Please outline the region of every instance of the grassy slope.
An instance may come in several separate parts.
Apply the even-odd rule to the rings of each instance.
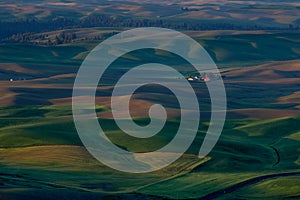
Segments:
[[[299,141],[292,139],[286,139],[299,130],[299,119],[288,118],[262,122],[259,120],[255,121],[239,120],[228,121],[220,139],[215,149],[211,152],[212,160],[205,165],[196,169],[183,177],[165,182],[160,185],[156,185],[140,190],[141,193],[161,195],[172,198],[195,198],[200,196],[204,196],[212,192],[223,189],[230,186],[248,179],[266,174],[288,171],[299,171],[299,153]],[[270,197],[277,196],[288,197],[289,193],[278,191],[273,196],[269,189],[264,193],[264,197]],[[243,193],[244,189],[235,194],[240,197],[246,197],[251,190],[245,187],[245,194]],[[271,147],[276,148],[279,152],[280,159],[279,164],[277,154]],[[298,180],[292,177],[288,184],[293,184],[292,180]],[[297,193],[297,186],[293,191]],[[253,136],[247,136],[250,132]],[[281,188],[287,187],[282,184]],[[252,124],[249,126],[243,124],[245,124]]]
[[[82,147],[71,118],[70,105],[36,105],[24,106],[24,99],[32,100],[41,97],[46,100],[50,98],[64,98],[70,95],[70,90],[50,90],[48,86],[49,80],[43,80],[45,88],[37,90],[30,88],[23,87],[11,90],[26,97],[17,101],[20,106],[10,107],[2,107],[0,114],[0,143],[1,173],[21,176],[23,186],[18,179],[9,184],[4,184],[5,193],[21,194],[24,190],[33,192],[35,187],[47,188],[46,184],[52,184],[72,190],[85,190],[102,192],[106,191],[137,191],[142,194],[149,194],[174,198],[196,198],[255,176],[282,171],[299,170],[299,156],[294,152],[299,152],[299,118],[284,118],[268,120],[245,119],[233,120],[227,120],[222,136],[216,147],[211,154],[212,159],[192,170],[184,164],[191,160],[197,164],[197,160],[188,156],[176,164],[173,170],[159,172],[151,176],[146,175],[136,178],[121,175],[101,166],[90,157]],[[42,76],[47,77],[61,73],[61,66],[69,73],[73,71],[72,65],[78,63],[72,59],[88,48],[68,47],[64,46],[47,48],[43,47],[33,47],[30,52],[28,46],[12,45],[11,49],[4,45],[2,50],[9,53],[2,56],[5,62],[17,62],[30,69],[42,71]],[[135,151],[154,149],[168,141],[171,137],[175,122],[153,141],[145,141],[138,143],[132,140],[121,138],[121,133],[117,131],[110,120],[106,120],[108,136],[120,146]],[[223,45],[228,40],[232,40],[238,45],[248,45],[249,41],[256,40],[267,45],[262,45],[260,51],[267,47],[278,35],[269,36],[265,35],[254,37],[245,35],[238,38],[226,36],[220,39],[214,38],[212,47],[217,46],[228,53],[219,62],[232,63],[236,58],[230,45]],[[231,105],[237,109],[251,106],[259,106],[267,100],[255,94],[258,87],[239,84],[228,88],[236,105]],[[295,88],[286,87],[286,91],[278,90],[275,94],[270,90],[267,97],[273,100],[281,95],[285,96],[294,92]],[[196,155],[204,135],[199,131],[198,137],[188,152]],[[257,185],[233,195],[248,197],[251,191],[259,191],[262,186]],[[60,67],[52,68],[44,66],[40,69],[34,65],[38,62],[45,63],[44,55],[51,65],[59,63]],[[32,61],[26,59],[39,51],[43,56],[36,56],[36,61],[32,64],[21,64]],[[147,182],[157,182],[170,177],[175,178],[139,189],[139,185],[147,185]],[[300,56],[290,52],[282,53],[281,59],[290,59],[292,55]],[[239,93],[244,98],[249,97],[250,101],[243,101],[233,97]],[[172,177],[181,170],[191,172],[179,177]],[[252,56],[239,59],[239,63],[247,63]],[[296,40],[295,36],[290,34],[282,35],[290,40]],[[246,50],[249,55],[257,50],[250,47]],[[283,48],[287,50],[292,43],[283,43]],[[291,178],[287,185],[297,183],[295,178]],[[251,95],[243,96],[244,90],[251,91]],[[278,150],[280,157],[279,164],[277,155],[273,148]],[[15,47],[18,59],[14,58],[13,53]],[[269,59],[275,59],[274,55],[268,54]],[[71,63],[70,67],[64,66],[64,62]],[[269,86],[264,86],[265,91],[269,91]],[[51,51],[59,53],[57,58]],[[201,41],[211,41],[202,37]],[[287,196],[284,192],[277,195]],[[205,121],[201,126],[205,130]],[[27,49],[26,53],[22,54],[23,49]],[[61,52],[69,49],[72,52]],[[298,48],[299,41],[294,44]],[[19,188],[12,192],[11,188]],[[101,112],[107,108],[97,110]],[[269,198],[268,194],[261,194]],[[269,185],[274,183],[270,182],[265,183]],[[279,106],[272,104],[273,108]],[[66,83],[71,83],[68,79]]]
[[[255,199],[259,198],[268,200],[279,199],[289,198],[294,199],[298,199],[300,196],[300,181],[299,176],[294,176],[296,177],[288,177],[278,178],[271,180],[266,180],[266,181],[255,184],[246,188],[244,188],[233,193],[225,196],[224,199],[232,198],[237,197],[249,199]]]
[[[249,66],[272,61],[276,61],[298,59],[300,58],[300,46],[299,33],[288,32],[284,33],[245,34],[212,36],[204,36],[198,37],[192,31],[191,33],[206,49],[217,63],[222,66],[234,65],[235,66],[241,66],[245,65]],[[71,64],[76,66],[80,65],[80,61],[86,55],[86,51],[90,50],[98,43],[94,42],[89,42],[83,43],[79,41],[77,43],[52,47],[47,47],[27,45],[22,45],[0,44],[0,52],[4,52],[0,56],[1,62],[26,63],[61,65]],[[84,37],[88,35],[90,30],[79,30],[78,31]]]
[[[170,197],[175,199],[178,195],[182,198],[192,198],[202,196],[219,189],[232,185],[249,178],[278,171],[291,170],[296,170],[300,167],[297,163],[298,156],[292,152],[298,152],[299,141],[293,139],[298,131],[298,118],[285,118],[273,120],[232,120],[227,122],[221,138],[216,147],[211,154],[212,160],[208,162],[204,166],[196,168],[193,172],[180,177],[146,187],[138,191],[143,194],[149,194]],[[97,164],[94,160],[86,161],[81,159],[91,159],[85,151],[81,147],[73,145],[80,145],[80,141],[74,129],[74,126],[70,119],[55,119],[51,117],[64,107],[59,106],[57,107],[44,107],[40,110],[47,109],[43,115],[49,117],[43,118],[36,118],[26,122],[29,118],[17,125],[2,125],[6,127],[0,129],[2,147],[15,147],[15,148],[1,149],[2,165],[20,167],[20,168],[27,167],[43,170],[39,173],[50,173],[47,171],[71,171],[91,173],[94,178],[93,166]],[[164,144],[168,131],[164,135],[164,139],[160,137],[155,137],[155,141],[147,141],[140,143],[122,138],[120,132],[116,131],[109,119],[105,121],[106,126],[109,130],[108,137],[119,145],[133,151],[141,150],[145,146],[151,149],[158,147],[150,144]],[[201,132],[188,152],[196,154],[203,137]],[[127,181],[125,185],[118,185],[118,191],[127,190],[133,191],[137,186],[129,186]],[[277,148],[281,157],[280,162],[274,166],[277,161],[277,157],[271,146]],[[112,182],[107,179],[103,179],[104,174],[108,173],[110,178],[112,173],[104,172],[99,177],[103,180],[102,184]],[[73,181],[65,183],[68,186],[79,183]],[[7,114],[11,113],[13,117],[17,117],[15,113],[9,110]],[[116,184],[121,177],[114,179],[113,184]],[[17,148],[21,146],[37,146],[35,147]],[[92,182],[91,180],[86,180],[86,184]],[[55,145],[53,146],[39,146],[41,145]],[[121,180],[128,179],[124,176]],[[146,178],[150,182],[154,180]],[[59,154],[64,156],[57,157]],[[256,152],[265,152],[259,154]],[[4,119],[2,123],[6,123]],[[82,163],[90,163],[88,165]],[[177,193],[171,192],[175,190]]]
[[[230,65],[236,66],[240,65],[241,66],[246,65],[250,66],[266,62],[298,59],[300,56],[299,52],[300,46],[299,33],[276,33],[272,34],[262,34],[229,35],[199,38],[199,42],[205,47],[215,61],[222,66]]]
[[[9,44],[1,44],[0,46],[1,52],[5,52],[0,55],[1,62],[12,62],[17,63],[24,62],[28,62],[32,64],[34,63],[41,64],[39,63],[51,64],[53,65],[70,63],[71,59],[79,53],[85,50],[84,48],[68,46],[58,46],[48,47],[28,45],[23,45],[19,44],[13,45]]]
[[[17,174],[22,175],[22,171],[27,172],[24,178],[25,180],[29,181],[29,178],[44,184],[50,183],[65,187],[75,188],[86,191],[95,192],[104,192],[111,193],[130,192],[134,191],[138,188],[168,179],[179,174],[183,175],[202,163],[207,161],[208,159],[201,160],[195,156],[191,155],[187,155],[182,158],[164,170],[149,174],[143,174],[131,175],[115,171],[106,167],[90,156],[84,147],[68,145],[53,145],[49,146],[41,146],[21,148],[0,149],[1,158],[6,162],[1,161],[3,170],[1,176],[2,177],[6,177],[10,174]],[[29,189],[33,189],[28,181]],[[9,189],[9,184],[5,184]],[[41,175],[45,175],[45,177],[41,177]]]

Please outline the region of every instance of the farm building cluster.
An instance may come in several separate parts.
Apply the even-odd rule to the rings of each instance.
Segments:
[[[208,82],[214,80],[218,80],[222,78],[220,74],[210,73],[204,73],[201,75],[194,75],[194,76],[192,75],[187,77],[186,79],[191,82],[201,82],[199,81]]]

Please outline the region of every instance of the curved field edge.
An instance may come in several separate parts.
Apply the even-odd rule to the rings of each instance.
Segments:
[[[220,196],[221,197],[217,199],[229,199],[238,198],[255,199],[259,198],[268,200],[279,199],[298,199],[300,196],[300,171],[296,172],[293,172],[269,175],[269,178],[266,178],[266,176],[261,177],[257,177],[255,182],[252,178],[252,184],[248,185],[244,185],[243,187],[238,188],[235,190]],[[259,178],[262,180],[257,180]]]
[[[3,193],[8,192],[13,188],[22,188],[25,190],[34,190],[36,184],[42,187],[53,187],[79,190],[93,193],[110,194],[120,194],[136,192],[137,190],[182,176],[190,172],[195,168],[211,159],[209,157],[200,160],[196,155],[186,154],[166,168],[155,172],[142,174],[128,174],[119,172],[111,169],[103,165],[88,154],[84,147],[67,145],[49,145],[45,146],[39,146],[16,148],[0,148],[0,166],[1,170],[0,177],[3,181],[2,189]],[[20,179],[20,183],[15,183],[11,185],[12,182]]]
[[[213,173],[209,175],[214,178],[209,178],[208,174],[203,173],[202,176],[208,178],[205,182],[198,179],[198,183],[195,181],[193,186],[188,186],[186,181],[188,177],[182,177],[176,180],[171,180],[164,185],[161,185],[142,189],[138,192],[145,195],[156,195],[164,198],[177,199],[201,199],[205,200],[214,199],[227,199],[244,198],[248,199],[257,198],[271,199],[282,198],[291,198],[300,196],[300,192],[299,187],[295,183],[299,182],[300,171],[294,171],[296,172],[274,173],[261,173],[260,175],[254,174],[246,174],[230,173],[226,174],[229,181],[226,182],[224,176],[222,181],[216,181],[217,176],[220,180],[221,174]],[[288,188],[284,183],[277,185],[276,182],[280,182],[280,179],[291,179],[288,184],[292,188]],[[181,188],[174,193],[171,187],[178,188],[178,182],[176,186],[176,181],[182,183]],[[279,190],[280,188],[285,188],[294,193],[289,194],[283,190]],[[212,182],[210,185],[215,187],[209,187],[207,183]],[[158,189],[161,188],[166,188],[167,186],[168,190]],[[270,186],[276,186],[277,190]],[[190,178],[195,175],[189,174]],[[186,180],[179,180],[185,178]],[[235,176],[235,179],[231,178]],[[204,182],[206,185],[202,185]]]

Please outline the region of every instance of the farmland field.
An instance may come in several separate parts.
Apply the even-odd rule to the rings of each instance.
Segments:
[[[5,22],[12,19],[16,20],[34,17],[41,24],[58,16],[73,19],[72,24],[62,27],[43,29],[30,34],[29,40],[20,42],[17,34],[8,39],[0,34],[0,79],[0,199],[93,199],[279,199],[300,199],[300,32],[296,27],[299,23],[299,2],[290,0],[277,5],[268,1],[250,1],[244,4],[239,1],[182,1],[172,0],[161,1],[131,0],[119,2],[107,1],[88,1],[84,3],[77,1],[50,1],[36,0],[13,4],[0,1],[0,15],[1,23],[35,23],[26,21]],[[93,16],[94,12],[100,12],[110,16],[120,24],[126,23],[115,19],[121,17],[133,23],[129,18],[165,20],[168,25],[200,22],[209,27],[224,21],[240,26],[241,30],[216,28],[209,30],[199,30],[187,29],[182,31],[200,43],[207,51],[219,68],[225,85],[227,98],[227,112],[225,124],[220,139],[212,151],[205,158],[199,158],[198,153],[210,123],[210,111],[211,103],[205,82],[190,82],[198,97],[201,111],[201,118],[196,136],[192,144],[183,156],[166,168],[151,173],[135,174],[128,174],[111,169],[92,157],[82,143],[75,127],[72,114],[72,98],[73,86],[78,69],[89,52],[104,39],[132,27],[78,26],[88,15]],[[161,104],[166,108],[168,119],[164,128],[155,137],[144,139],[137,139],[121,131],[113,118],[110,102],[113,86],[120,77],[133,67],[150,62],[155,58],[155,62],[172,66],[188,78],[196,73],[185,60],[162,50],[147,49],[143,51],[133,51],[116,60],[101,81],[106,82],[97,88],[95,101],[98,120],[105,132],[107,138],[120,148],[132,152],[139,152],[142,158],[146,152],[157,150],[169,143],[174,137],[180,124],[180,106],[178,101],[170,91],[156,85],[149,85],[136,91],[131,100],[132,116],[137,124],[144,126],[150,123],[148,111],[152,104]],[[76,34],[71,42],[54,43],[63,34]],[[158,152],[160,159],[157,163],[164,161],[169,153]],[[157,9],[158,5],[169,9]],[[250,20],[248,28],[243,27]],[[203,17],[203,21],[197,17]]]

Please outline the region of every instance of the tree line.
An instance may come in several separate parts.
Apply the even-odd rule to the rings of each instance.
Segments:
[[[102,15],[92,15],[80,20],[69,19],[63,17],[59,17],[44,21],[33,19],[5,21],[0,21],[0,41],[8,41],[7,39],[12,37],[19,38],[15,41],[25,42],[28,38],[28,33],[42,33],[42,32],[59,30],[77,28],[106,27],[126,27],[130,28],[141,27],[157,27],[168,28],[178,30],[192,30],[196,31],[201,30],[300,30],[300,26],[291,24],[285,28],[272,27],[268,27],[256,25],[246,24],[238,24],[223,22],[191,22],[177,21],[157,18],[153,19],[137,19],[121,17],[106,15],[100,14]],[[58,38],[57,43],[64,43],[66,38]]]
[[[77,37],[78,36],[74,33],[70,33],[63,31],[56,35],[54,39],[49,38],[49,35],[47,34],[36,34],[31,32],[14,34],[11,36],[1,40],[3,41],[1,42],[10,43],[33,43],[38,44],[51,46],[53,45],[66,44],[74,42],[74,41]]]
[[[53,37],[52,35],[51,39],[48,34],[38,34],[29,32],[27,33],[21,33],[15,34],[10,37],[3,39],[2,42],[7,43],[26,43],[43,45],[52,46],[63,44],[67,44],[72,43],[77,39],[82,40],[103,40],[116,34],[120,32],[118,32],[112,31],[114,32],[107,32],[96,35],[90,37],[78,38],[77,37],[76,33],[69,32],[65,31],[63,31]]]

